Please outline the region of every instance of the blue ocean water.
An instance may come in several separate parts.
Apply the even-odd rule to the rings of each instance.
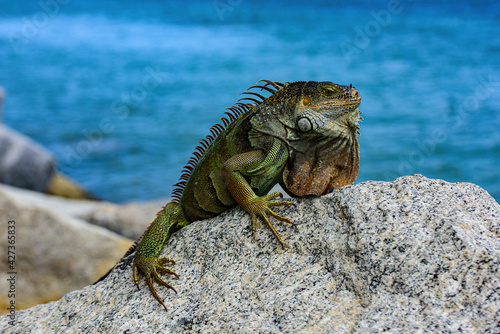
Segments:
[[[363,121],[360,134],[361,167],[357,182],[372,180],[390,181],[399,176],[416,173],[453,182],[461,181],[479,184],[500,201],[500,4],[496,1],[304,1],[259,1],[237,0],[191,1],[129,1],[63,0],[16,1],[0,0],[0,84],[7,92],[2,119],[4,123],[42,143],[58,157],[60,169],[103,198],[119,202],[169,196],[182,168],[199,140],[207,134],[209,129],[238,98],[238,94],[260,79],[279,81],[313,80],[355,85],[362,95]]]

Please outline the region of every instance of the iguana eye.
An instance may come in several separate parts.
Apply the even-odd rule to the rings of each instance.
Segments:
[[[337,94],[338,90],[333,86],[321,86],[320,89],[321,93],[326,97],[330,98],[335,96]]]
[[[304,132],[310,131],[312,129],[312,125],[308,118],[302,117],[303,118],[299,118],[298,123],[297,123],[300,130]]]
[[[311,100],[311,98],[307,96],[303,98],[302,102],[304,106],[310,105],[309,104]]]

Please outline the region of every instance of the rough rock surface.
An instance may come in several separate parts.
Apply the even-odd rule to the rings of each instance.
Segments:
[[[417,175],[400,178],[392,182],[368,182],[346,187],[320,198],[295,200],[297,207],[277,208],[278,212],[293,219],[297,228],[275,222],[275,227],[289,246],[282,250],[268,229],[262,226],[251,237],[249,216],[239,208],[227,212],[216,218],[197,222],[175,233],[162,251],[176,260],[175,272],[180,275],[180,279],[165,278],[177,289],[178,295],[162,287],[156,288],[166,301],[168,313],[153,299],[142,280],[140,292],[133,286],[130,258],[119,264],[107,279],[95,285],[69,293],[60,300],[16,313],[16,326],[9,325],[7,316],[0,317],[0,332],[129,333],[235,332],[242,333],[374,333],[378,332],[405,333],[498,333],[500,315],[500,205],[480,187],[466,183],[448,183]]]
[[[131,240],[122,237],[103,228],[88,223],[80,219],[74,218],[60,211],[50,209],[51,206],[41,206],[41,202],[31,201],[29,196],[10,196],[6,186],[0,186],[0,257],[0,313],[6,313],[6,308],[12,299],[16,300],[16,309],[26,308],[42,303],[61,298],[64,294],[83,287],[94,282],[119,260],[130,246]],[[12,270],[8,264],[7,243],[8,221],[13,221],[15,248],[11,250],[15,256]],[[15,298],[9,298],[10,285],[7,279],[11,276],[10,272],[15,272]],[[22,189],[22,193],[32,193]],[[47,195],[36,194],[42,197]]]

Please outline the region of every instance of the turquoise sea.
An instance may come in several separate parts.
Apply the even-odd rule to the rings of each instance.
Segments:
[[[500,202],[500,3],[496,1],[282,1],[210,0],[201,1],[69,0],[13,1],[0,0],[0,84],[7,92],[2,118],[4,123],[38,141],[54,153],[61,169],[100,197],[117,202],[167,197],[194,148],[207,131],[238,98],[238,94],[261,79],[280,81],[313,80],[355,85],[362,96],[363,121],[360,134],[361,168],[357,182],[372,180],[390,181],[402,175],[419,173],[431,178],[477,183]]]

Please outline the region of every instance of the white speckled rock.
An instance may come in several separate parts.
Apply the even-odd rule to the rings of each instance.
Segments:
[[[297,208],[278,208],[277,211],[293,219],[298,228],[276,223],[277,230],[289,246],[282,250],[268,229],[262,226],[251,238],[249,216],[239,208],[212,219],[196,222],[174,234],[163,251],[176,260],[175,272],[181,276],[179,280],[168,278],[177,290],[178,294],[161,287],[156,288],[165,299],[169,311],[165,312],[149,293],[142,280],[140,292],[132,284],[130,258],[121,263],[105,281],[68,294],[60,300],[18,312],[15,327],[9,325],[7,316],[0,318],[0,332],[129,333],[237,332],[242,333],[372,333],[387,331],[393,333],[489,333],[498,332],[500,315],[500,206],[480,187],[465,183],[452,184],[415,175],[400,178],[392,182],[367,182],[347,187],[321,198],[297,200]]]

